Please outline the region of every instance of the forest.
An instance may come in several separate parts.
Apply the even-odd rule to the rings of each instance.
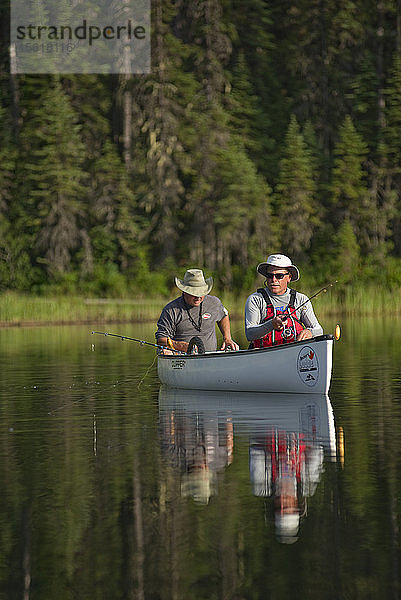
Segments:
[[[168,293],[174,275],[199,266],[218,280],[220,289],[236,292],[253,289],[257,264],[272,252],[283,252],[302,268],[306,280],[315,284],[339,276],[343,284],[377,284],[377,273],[388,289],[398,289],[401,283],[401,0],[152,0],[152,72],[146,75],[61,74],[57,75],[10,74],[9,5],[2,0],[0,94],[0,289],[39,294],[87,294],[118,297]]]

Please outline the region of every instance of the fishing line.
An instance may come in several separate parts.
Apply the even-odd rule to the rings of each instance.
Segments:
[[[91,334],[96,334],[120,338],[123,342],[125,340],[134,341],[140,343],[140,345],[147,345],[153,347],[155,347],[160,350],[166,350],[165,346],[160,345],[135,338],[130,337],[119,334],[104,332],[92,331]],[[153,358],[152,362],[146,370],[145,373],[139,382],[137,388],[139,389],[143,382],[146,377],[153,367],[157,357],[157,353]],[[172,353],[181,354],[183,352],[172,349]]]
[[[47,414],[50,415],[56,414],[58,412],[69,408],[81,403],[85,402],[93,397],[93,392],[91,392],[89,396],[85,396],[77,400],[73,400],[55,408],[49,410]],[[102,389],[105,391],[118,388],[116,387],[122,383],[118,380],[114,383],[109,384],[102,388],[93,388],[96,389]],[[94,379],[91,381],[85,381],[85,385],[90,387],[94,385],[101,386],[103,385],[99,382]]]
[[[153,367],[155,363],[157,356],[158,355],[155,355],[152,361],[152,362],[145,372],[145,373],[142,378],[139,382],[137,386],[138,390],[150,371]]]

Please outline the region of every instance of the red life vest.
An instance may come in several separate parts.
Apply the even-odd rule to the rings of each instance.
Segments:
[[[253,340],[252,347],[255,348],[267,347],[296,341],[299,334],[304,328],[296,317],[295,305],[296,291],[294,290],[290,290],[290,301],[284,312],[289,315],[287,319],[284,323],[284,329],[280,331],[274,329],[263,337],[261,339]],[[266,303],[266,315],[262,322],[266,321],[280,315],[273,306],[270,298],[265,288],[261,288],[256,290],[263,295]]]

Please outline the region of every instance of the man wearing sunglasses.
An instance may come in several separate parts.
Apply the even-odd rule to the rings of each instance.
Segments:
[[[257,266],[257,272],[265,277],[265,287],[259,289],[248,297],[245,308],[245,333],[253,348],[266,347],[296,341],[306,340],[322,334],[323,330],[314,313],[312,305],[304,294],[288,288],[290,281],[298,281],[300,272],[287,256],[280,254],[271,254],[266,261]]]

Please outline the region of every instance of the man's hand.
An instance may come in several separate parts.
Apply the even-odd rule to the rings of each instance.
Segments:
[[[169,338],[163,337],[157,338],[157,342],[160,346],[164,346],[171,349],[182,352],[186,352],[188,348],[188,342],[173,340]]]
[[[230,338],[225,338],[221,347],[221,350],[225,350],[229,348],[235,351],[238,350],[239,350],[239,345],[234,341]]]
[[[278,314],[277,316],[272,319],[272,324],[274,329],[278,331],[282,331],[285,325],[282,319]],[[303,329],[299,334],[297,338],[297,341],[302,341],[307,339],[311,339],[313,337],[311,331],[308,329]]]
[[[275,330],[280,331],[284,328],[284,324],[282,318],[281,320],[280,316],[275,316],[272,320],[272,325]]]
[[[233,350],[239,350],[239,346],[231,339],[230,323],[229,319],[228,314],[223,317],[221,321],[217,321],[217,324],[223,336],[223,342],[221,350],[225,350],[229,348]]]
[[[299,334],[297,338],[297,341],[300,341],[313,338],[312,337],[312,334],[310,330],[308,329],[303,329]]]

